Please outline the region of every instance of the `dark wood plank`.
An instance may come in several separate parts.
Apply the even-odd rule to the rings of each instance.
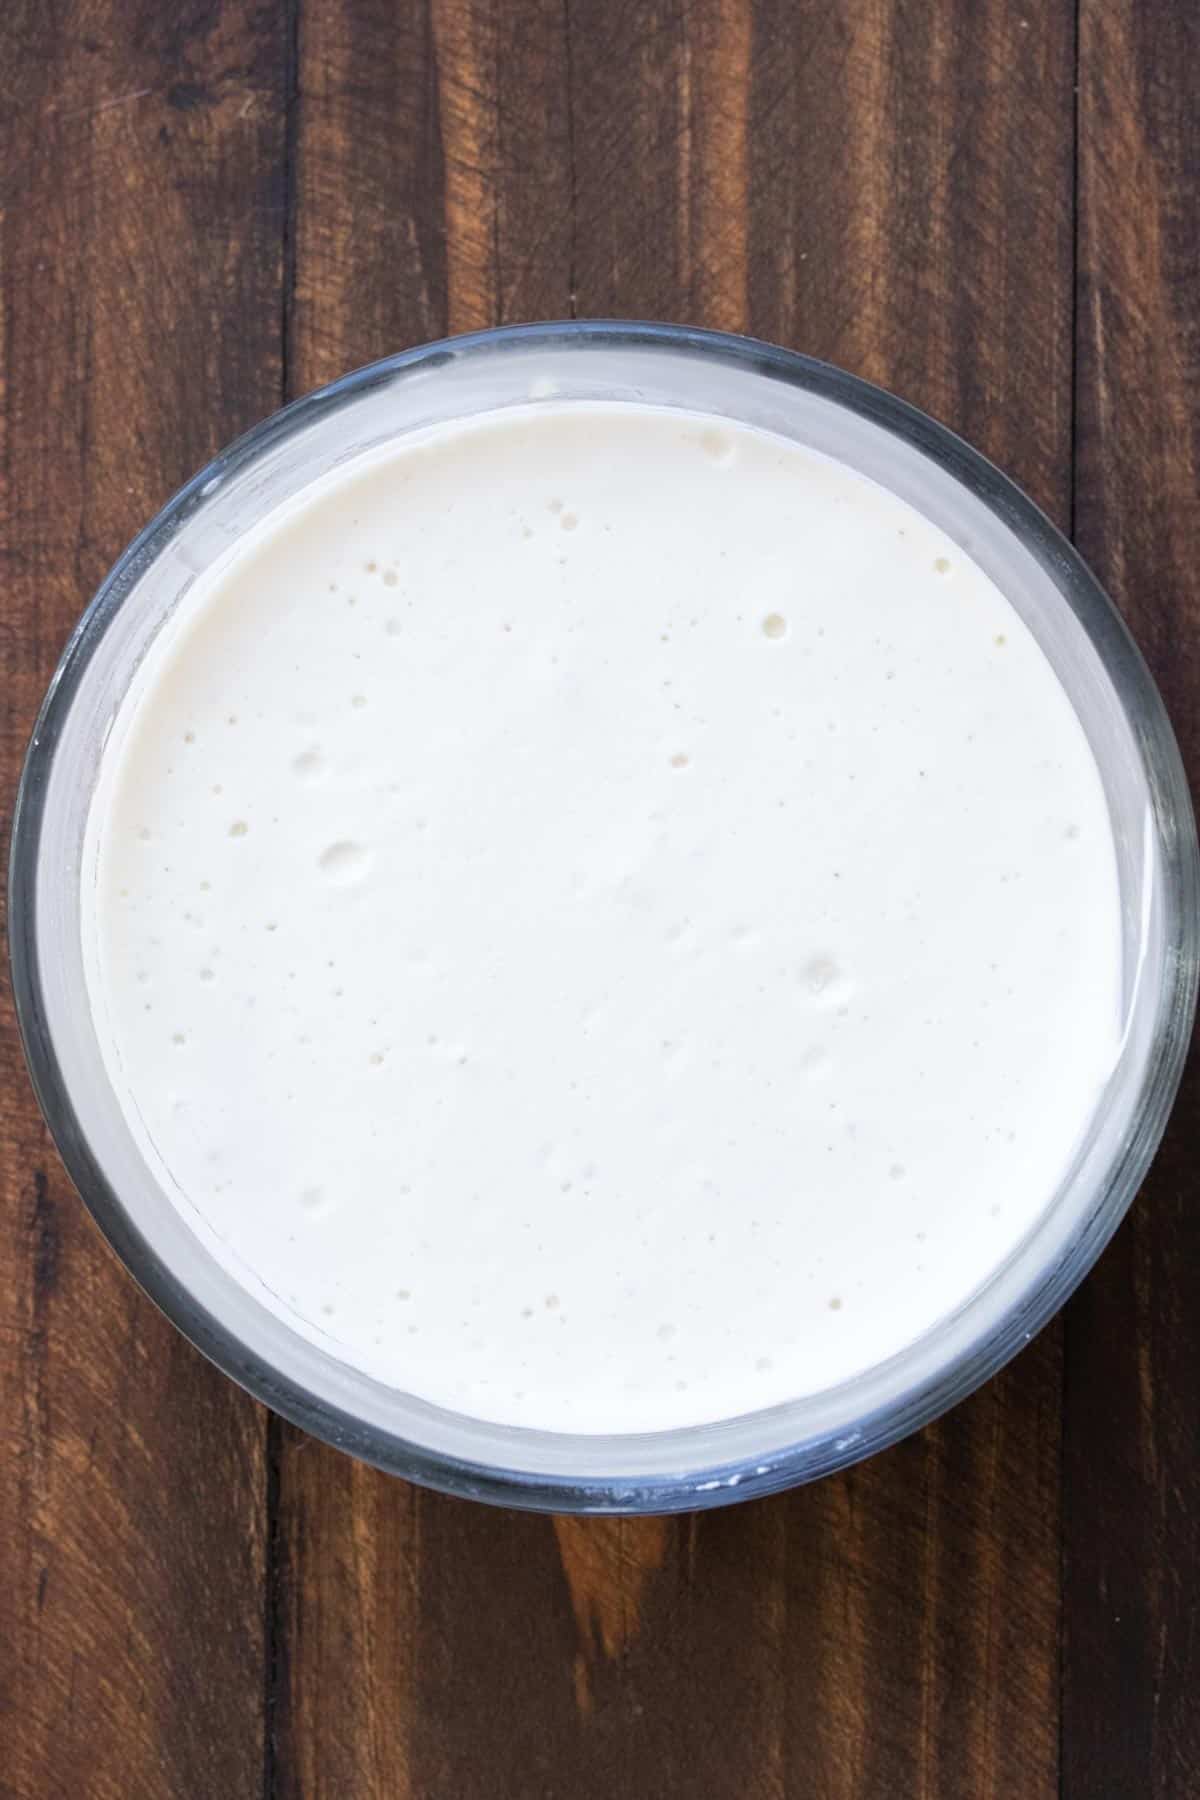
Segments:
[[[657,316],[759,331],[881,379],[975,436],[1065,521],[1070,491],[1073,14],[1069,4],[804,0],[442,0],[396,13],[381,0],[302,0],[293,369],[299,387],[441,329],[568,312]],[[1046,1798],[1057,1790],[1059,1340],[1051,1332],[978,1399],[913,1442],[822,1487],[721,1515],[673,1521],[542,1521],[417,1494],[285,1432],[279,1465],[279,1669],[274,1773],[280,1795],[418,1795],[424,1800],[708,1794],[893,1800],[900,1795]]]
[[[52,7],[13,0],[0,11],[0,252],[3,317],[0,425],[0,641],[5,679],[0,701],[0,786],[6,815],[35,708],[71,624],[122,544],[178,483],[223,441],[278,402],[281,114],[279,32],[268,10],[244,4],[162,6],[94,0]],[[263,1757],[264,1414],[198,1357],[158,1315],[106,1250],[57,1164],[25,1078],[6,988],[0,1023],[0,1790],[19,1798],[85,1794],[101,1800],[259,1794]]]
[[[1200,1426],[1195,1402],[1200,1340],[1194,1272],[1200,1263],[1200,1211],[1194,1150],[1200,1121],[1200,1074],[1193,1060],[1161,1153],[1129,1219],[1068,1311],[1066,1329],[1064,1793],[1068,1800],[1106,1800],[1119,1793],[1151,1800],[1200,1793],[1200,1645],[1195,1622],[1200,1563]],[[1076,528],[1078,542],[1128,619],[1162,688],[1194,784],[1200,777],[1200,608],[1195,581],[1200,559],[1200,221],[1196,184],[1200,161],[1200,14],[1168,0],[1083,0],[1080,17],[1078,370]]]

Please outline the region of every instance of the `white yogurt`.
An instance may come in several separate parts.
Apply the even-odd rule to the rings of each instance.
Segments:
[[[346,1362],[430,1401],[495,1421],[582,1432],[660,1429],[735,1415],[826,1388],[903,1349],[977,1289],[1038,1219],[1064,1176],[1118,1050],[1120,953],[1116,860],[1100,778],[1077,717],[1035,641],[993,583],[935,526],[865,477],[790,442],[714,419],[622,404],[555,403],[431,431],[335,473],[262,525],[195,585],[148,655],[107,747],[89,825],[84,935],[92,1006],[109,1073],[144,1150],[203,1239],[263,1302]]]

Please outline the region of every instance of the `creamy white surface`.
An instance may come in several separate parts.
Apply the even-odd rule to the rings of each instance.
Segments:
[[[1034,640],[983,572],[913,509],[838,464],[759,432],[636,406],[556,405],[433,433],[327,480],[200,580],[150,654],[105,755],[86,856],[85,941],[97,1033],[132,1125],[205,1241],[266,1303],[344,1360],[428,1400],[495,1420],[577,1431],[651,1429],[729,1416],[824,1388],[901,1349],[971,1294],[1032,1225],[1059,1183],[1117,1051],[1120,965],[1116,863],[1099,776],[1074,713]]]

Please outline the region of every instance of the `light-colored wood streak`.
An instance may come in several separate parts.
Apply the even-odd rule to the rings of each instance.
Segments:
[[[587,1658],[601,1654],[611,1660],[621,1658],[641,1628],[642,1599],[647,1587],[662,1567],[672,1529],[670,1522],[661,1518],[618,1519],[560,1516],[553,1521],[582,1650]]]

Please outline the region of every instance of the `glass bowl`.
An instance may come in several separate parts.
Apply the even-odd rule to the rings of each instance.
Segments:
[[[1197,847],[1181,759],[1157,691],[1119,616],[1069,543],[1010,481],[950,431],[883,391],[803,356],[731,336],[647,324],[571,322],[496,330],[413,350],[365,368],[294,404],[251,431],[189,482],[126,550],[83,616],[55,673],[36,725],[17,800],[11,853],[10,944],[18,1016],[36,1091],[68,1171],[118,1255],[167,1316],[224,1371],[292,1422],[379,1467],[446,1491],[519,1507],[586,1512],[663,1512],[719,1505],[808,1481],[879,1450],[941,1413],[995,1372],[1052,1316],[1092,1265],[1127,1209],[1162,1134],[1189,1040],[1197,985]],[[333,466],[408,429],[501,407],[539,405],[557,398],[610,399],[700,410],[757,425],[835,456],[896,492],[943,528],[993,578],[1033,631],[1077,709],[1103,777],[1117,851],[1123,917],[1125,1030],[1118,1062],[1068,1175],[1034,1227],[978,1290],[911,1347],[850,1381],[816,1395],[720,1423],[656,1433],[588,1437],[498,1426],[442,1410],[366,1377],[293,1330],[216,1262],[140,1157],[107,1077],[86,1001],[81,936],[81,847],[87,810],[106,734],[147,644],[197,575],[264,513]]]

